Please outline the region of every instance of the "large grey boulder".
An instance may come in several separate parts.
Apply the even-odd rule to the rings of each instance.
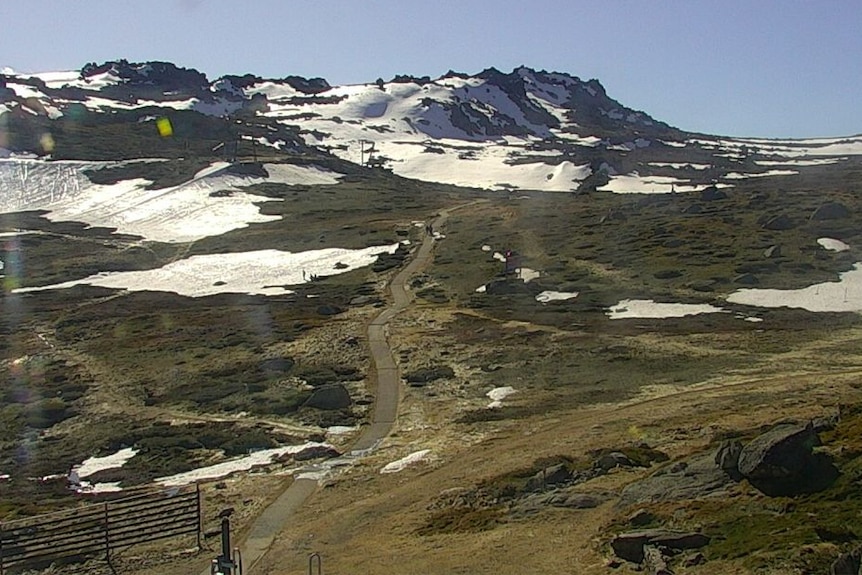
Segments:
[[[789,424],[780,425],[757,437],[744,447],[740,455],[738,463],[739,472],[756,488],[766,495],[775,496],[791,496],[803,493],[812,493],[828,488],[838,476],[839,472],[828,454],[813,451],[815,447],[821,444],[814,426],[810,423],[806,426]]]
[[[791,425],[787,424],[778,426],[759,436],[746,445],[739,454],[738,465],[739,472],[745,477],[751,479],[784,479],[799,475],[812,458],[813,447],[820,445],[819,439],[812,426]]]
[[[340,410],[348,407],[353,403],[349,392],[342,384],[333,384],[319,387],[314,390],[312,394],[304,404],[307,407],[311,407],[323,410]]]

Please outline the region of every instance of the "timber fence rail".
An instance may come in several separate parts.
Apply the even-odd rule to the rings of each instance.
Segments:
[[[201,500],[199,485],[192,489],[159,491],[34,517],[0,523],[0,575],[5,575],[10,568],[48,562],[65,558],[85,558],[102,554],[109,563],[112,552],[137,544],[185,535],[195,535],[199,549],[202,529]]]

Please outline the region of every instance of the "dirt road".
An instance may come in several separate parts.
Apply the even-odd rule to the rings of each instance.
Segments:
[[[425,234],[422,242],[410,263],[390,281],[392,304],[369,323],[367,332],[371,357],[377,382],[374,409],[370,425],[366,426],[345,459],[360,457],[374,449],[390,432],[397,416],[400,397],[400,374],[394,359],[387,335],[388,324],[395,316],[409,305],[413,297],[407,286],[408,280],[427,265],[431,258],[435,240],[432,234]],[[299,477],[272,503],[261,514],[251,525],[247,536],[240,546],[245,571],[250,571],[267,552],[278,534],[291,516],[314,492],[318,484],[317,478],[307,478]],[[462,206],[443,211],[432,222],[433,228],[440,229],[451,211]],[[200,575],[209,575],[211,567],[207,566]]]

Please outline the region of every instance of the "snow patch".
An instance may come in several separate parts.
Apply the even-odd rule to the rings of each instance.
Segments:
[[[400,472],[407,467],[423,461],[431,453],[431,449],[424,449],[410,454],[400,459],[387,464],[380,470],[380,474],[387,474]]]
[[[657,319],[679,317],[709,313],[716,313],[727,312],[724,309],[707,304],[657,303],[653,300],[643,300],[627,299],[620,302],[606,311],[606,315],[612,320],[617,319],[637,318],[648,319]]]
[[[862,313],[862,261],[855,264],[851,270],[841,273],[837,282],[825,282],[794,290],[745,288],[728,295],[727,302],[767,308],[778,308],[782,307],[799,308],[814,312],[853,312]]]
[[[247,471],[257,467],[272,464],[275,459],[286,454],[294,454],[312,447],[333,447],[327,443],[309,442],[303,444],[260,450],[243,457],[213,465],[196,469],[191,471],[155,479],[155,482],[167,486],[180,486],[207,479],[218,479],[240,471]]]
[[[502,407],[502,401],[509,396],[517,392],[513,387],[509,386],[499,387],[493,389],[486,393],[486,395],[491,401],[486,407],[490,409],[497,409]]]
[[[81,279],[41,287],[17,288],[16,293],[67,288],[78,285],[88,285],[133,291],[158,291],[171,292],[190,297],[202,297],[224,293],[246,293],[252,295],[281,295],[294,293],[282,286],[304,284],[314,276],[322,277],[340,274],[372,264],[380,253],[392,253],[398,248],[398,243],[386,246],[378,246],[360,249],[328,248],[295,253],[270,249],[246,252],[192,256],[153,270],[100,273]]]
[[[826,250],[838,252],[846,251],[850,249],[849,245],[839,240],[832,238],[817,238],[817,243]]]
[[[562,301],[575,298],[579,295],[579,292],[564,292],[547,290],[538,294],[535,299],[539,302],[544,303],[555,301]]]

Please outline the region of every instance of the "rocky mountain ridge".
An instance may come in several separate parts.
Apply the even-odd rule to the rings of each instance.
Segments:
[[[219,141],[244,139],[290,154],[324,153],[363,166],[386,168],[403,177],[454,185],[497,190],[665,192],[702,190],[710,186],[733,187],[740,178],[796,174],[796,170],[782,168],[799,164],[797,158],[818,157],[806,162],[833,163],[842,155],[862,153],[862,138],[785,141],[722,138],[685,132],[613,100],[598,80],[584,80],[568,74],[520,67],[506,73],[492,67],[472,75],[451,71],[436,79],[403,75],[358,85],[332,86],[325,79],[294,76],[270,79],[250,74],[224,76],[212,81],[203,73],[167,62],[134,63],[119,61],[86,64],[80,71],[33,74],[0,73],[0,116],[8,134],[0,142],[4,155],[27,152],[54,159],[129,159],[141,138],[133,124],[153,125],[160,116],[186,127],[172,133],[214,147]],[[91,145],[85,158],[56,135],[80,132],[80,127],[99,125],[99,131],[123,132],[125,140],[94,157]],[[111,149],[124,150],[120,158],[111,154]],[[45,146],[45,134],[57,145]]]

